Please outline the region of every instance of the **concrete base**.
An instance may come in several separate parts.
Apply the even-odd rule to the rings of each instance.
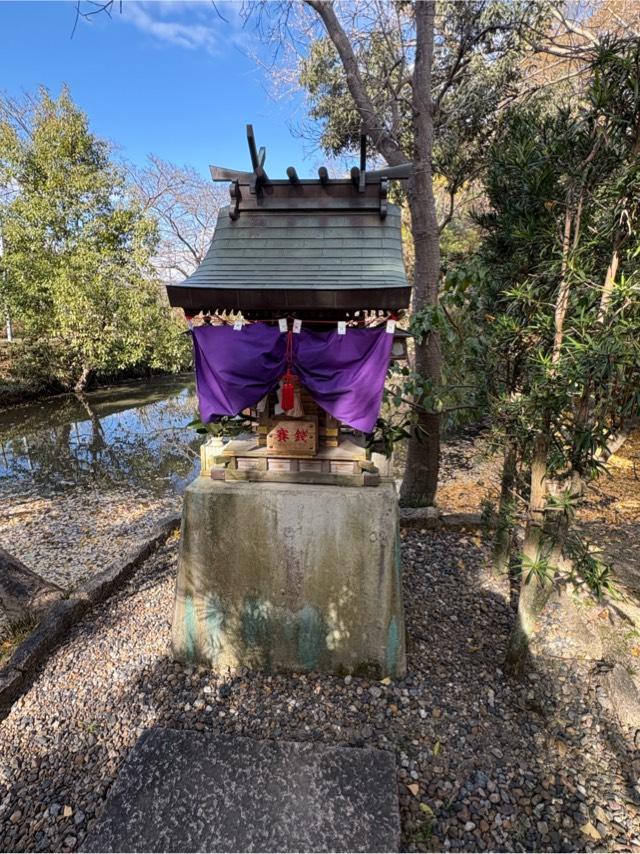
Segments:
[[[400,827],[394,754],[374,749],[335,748],[315,743],[275,742],[153,728],[142,736],[129,755],[111,791],[105,810],[85,841],[83,852],[323,852],[327,851],[382,852],[399,851]]]
[[[199,478],[188,486],[184,499],[181,548],[173,627],[173,649],[177,659],[203,662],[220,671],[242,667],[275,671],[324,671],[341,675],[351,673],[373,677],[402,676],[406,669],[396,488],[389,482],[373,488],[358,488],[266,483],[228,483]]]

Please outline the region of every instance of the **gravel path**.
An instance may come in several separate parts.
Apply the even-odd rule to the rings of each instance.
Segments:
[[[410,676],[392,685],[314,675],[292,677],[257,675],[216,680],[208,671],[175,665],[167,655],[176,561],[176,539],[147,561],[128,587],[72,630],[68,642],[50,658],[29,690],[0,725],[0,850],[73,850],[81,845],[128,750],[145,728],[155,725],[274,738],[374,746],[395,751],[406,850],[640,850],[640,792],[637,787],[640,758],[600,701],[599,674],[589,666],[558,662],[523,686],[508,683],[499,669],[511,618],[504,584],[483,574],[483,548],[474,538],[444,532],[434,535],[411,532],[403,540]]]
[[[0,513],[0,544],[46,580],[68,589],[80,583],[93,573],[99,571],[130,548],[145,541],[160,519],[180,508],[181,498],[173,496],[157,497],[135,490],[108,491],[85,489],[81,491],[44,497],[33,495],[20,495],[5,498]]]

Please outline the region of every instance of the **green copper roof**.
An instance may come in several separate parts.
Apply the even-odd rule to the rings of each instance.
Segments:
[[[384,220],[377,210],[339,211],[245,210],[234,220],[229,217],[229,208],[222,208],[208,253],[196,271],[183,282],[168,288],[171,304],[203,309],[208,296],[220,308],[257,308],[260,301],[259,292],[264,292],[264,307],[275,307],[274,298],[284,308],[294,308],[303,299],[307,308],[314,302],[326,308],[401,308],[409,303],[409,288],[403,263],[400,209],[390,204]],[[298,296],[290,292],[283,304],[283,291],[298,291]],[[227,295],[232,301],[223,306]],[[345,304],[348,291],[350,303]]]

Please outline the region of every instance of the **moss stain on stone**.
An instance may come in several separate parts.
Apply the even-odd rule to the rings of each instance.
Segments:
[[[194,660],[196,656],[197,630],[197,624],[196,613],[192,596],[186,595],[184,603],[184,651],[185,657],[189,660]]]
[[[222,640],[222,633],[224,620],[224,616],[219,599],[215,594],[210,594],[206,596],[205,609],[206,649],[207,658],[213,666],[216,664],[223,645]]]
[[[270,604],[257,596],[247,596],[244,600],[241,623],[242,638],[244,645],[259,653],[259,658],[265,668],[271,670],[271,654],[273,642],[273,628]]]
[[[282,621],[282,629],[285,640],[291,645],[295,640],[297,625],[296,621],[291,616],[288,611]]]
[[[188,615],[183,612],[174,636],[185,635],[174,645],[179,655],[208,661],[211,666],[244,666],[252,669],[315,670],[344,671],[374,677],[385,676],[385,667],[394,676],[404,669],[404,640],[398,554],[394,553],[395,491],[385,484],[377,491],[318,488],[299,489],[267,484],[250,485],[216,484],[201,478],[185,490],[184,527],[178,588],[181,599],[187,593],[194,599]],[[389,620],[394,615],[396,624],[388,636]]]
[[[263,645],[269,639],[271,632],[269,605],[256,596],[246,596],[244,602],[242,616],[242,629],[244,642],[248,645],[253,646]]]
[[[298,614],[298,661],[305,670],[312,670],[316,668],[322,656],[326,651],[326,627],[323,619],[316,609],[310,605],[305,605]]]
[[[391,616],[387,632],[387,639],[385,659],[386,669],[387,675],[396,675],[397,671],[398,654],[400,643],[400,636],[398,622],[395,616]]]

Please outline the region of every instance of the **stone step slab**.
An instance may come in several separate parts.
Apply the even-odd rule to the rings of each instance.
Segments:
[[[248,738],[155,728],[142,735],[129,755],[114,784],[103,815],[84,843],[84,852],[196,852],[200,851],[271,852],[390,852],[399,850],[400,826],[394,754],[378,750],[327,746],[315,743],[261,741]]]

